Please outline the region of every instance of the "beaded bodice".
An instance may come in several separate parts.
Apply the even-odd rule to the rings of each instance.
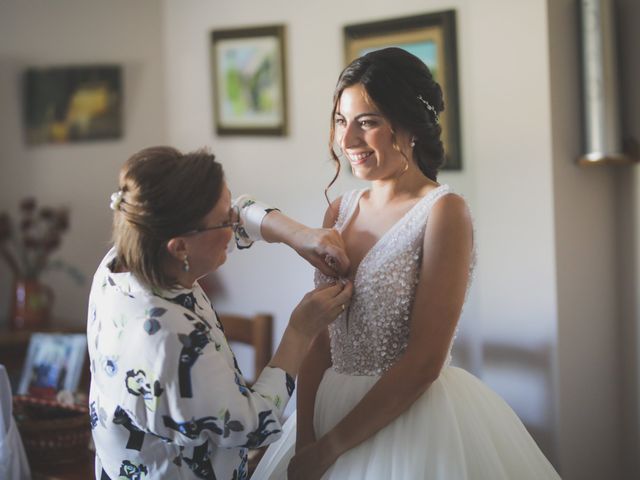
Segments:
[[[409,337],[409,320],[421,263],[423,238],[427,219],[431,208],[439,198],[449,192],[448,185],[442,185],[429,193],[419,201],[379,239],[361,261],[354,278],[354,293],[349,308],[329,326],[333,367],[338,372],[353,375],[380,375],[393,365],[406,348]],[[348,192],[343,196],[338,217],[334,228],[342,232],[354,214],[364,190]],[[331,279],[316,271],[316,285],[325,283]]]

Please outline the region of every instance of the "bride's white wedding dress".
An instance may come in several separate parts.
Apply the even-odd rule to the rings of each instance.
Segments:
[[[340,457],[322,478],[341,480],[401,480],[416,479],[439,480],[532,480],[559,479],[558,475],[510,407],[497,395],[475,377],[464,370],[449,365],[450,355],[439,377],[409,409],[375,435]],[[419,272],[425,226],[432,207],[450,189],[445,184],[427,194],[374,245],[359,265],[354,281],[355,292],[349,309],[330,326],[332,367],[325,372],[316,396],[314,422],[315,434],[319,438],[333,428],[358,402],[404,351],[409,337],[409,317]],[[295,414],[285,423],[283,437],[268,449],[253,476],[256,480],[286,478],[286,468],[295,451]],[[335,229],[342,231],[353,216],[363,191],[352,191],[343,196]],[[329,279],[316,272],[316,284],[326,283]]]

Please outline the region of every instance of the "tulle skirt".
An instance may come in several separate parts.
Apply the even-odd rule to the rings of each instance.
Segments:
[[[560,478],[511,408],[497,395],[475,377],[464,370],[454,367],[447,367],[423,395],[403,414],[372,437],[341,456],[322,479],[349,480],[396,480],[415,479],[438,480],[541,480]],[[376,382],[378,377],[345,375],[328,368],[323,377],[316,398],[314,424],[317,438],[333,428],[359,401]],[[284,425],[282,438],[270,446],[254,474],[253,479],[286,479],[286,468],[295,451],[295,414]]]

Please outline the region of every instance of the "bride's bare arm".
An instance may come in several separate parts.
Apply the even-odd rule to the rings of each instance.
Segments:
[[[297,420],[296,443],[296,451],[310,444],[314,443],[316,439],[313,423],[316,394],[324,373],[331,365],[330,349],[328,331],[326,330],[316,337],[304,360],[300,369],[297,390]]]
[[[289,465],[289,478],[319,478],[325,470],[331,466],[340,455],[372,436],[395,419],[412,405],[438,377],[447,356],[463,304],[467,287],[472,253],[472,224],[466,204],[460,196],[449,194],[436,203],[429,217],[425,233],[420,277],[411,314],[411,329],[408,346],[404,354],[380,379],[345,418],[340,421],[332,430],[314,443],[299,450]]]
[[[315,442],[316,438],[313,426],[313,422],[316,393],[325,370],[331,366],[330,344],[328,332],[325,328],[314,340],[301,366],[299,373],[297,391],[297,418],[296,447],[297,451],[305,446]],[[341,198],[338,198],[327,208],[323,222],[323,228],[330,228],[334,226],[338,215]]]

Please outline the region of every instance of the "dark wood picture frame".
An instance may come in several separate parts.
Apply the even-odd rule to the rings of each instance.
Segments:
[[[285,27],[281,25],[213,30],[210,35],[215,129],[218,135],[270,135],[281,136],[287,134],[287,106],[285,44]]]
[[[345,63],[349,64],[352,60],[370,51],[392,46],[403,48],[421,58],[430,69],[443,90],[445,105],[445,110],[439,118],[443,131],[442,135],[446,158],[443,170],[462,170],[462,158],[459,103],[457,61],[456,16],[454,9],[433,13],[344,26],[345,52]]]
[[[22,87],[25,134],[25,141],[27,145],[57,144],[118,139],[123,136],[123,80],[122,67],[116,64],[91,65],[54,66],[48,67],[30,67],[23,72]]]

